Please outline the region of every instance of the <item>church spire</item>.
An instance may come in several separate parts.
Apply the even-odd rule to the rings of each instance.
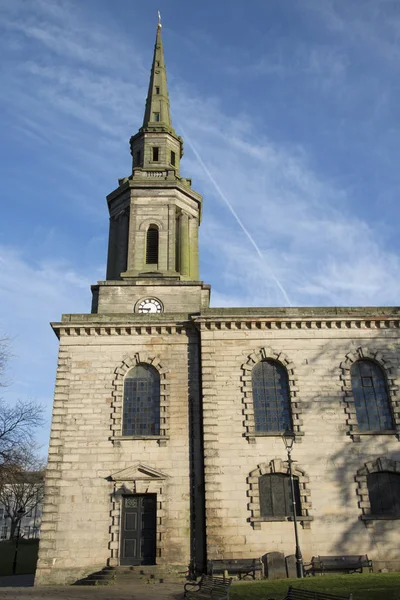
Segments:
[[[176,281],[198,281],[198,230],[200,222],[202,197],[191,188],[191,180],[180,176],[180,163],[183,153],[183,139],[173,131],[169,110],[169,102],[160,21],[158,26],[143,126],[129,139],[132,159],[132,174],[122,180],[118,189],[107,197],[111,216],[107,276],[108,280],[141,278],[145,277],[165,281],[170,278]]]
[[[174,133],[170,116],[170,108],[165,64],[162,37],[161,33],[162,29],[160,14],[159,12],[159,21],[157,27],[156,41],[155,46],[149,86],[143,123],[141,131],[166,131]]]

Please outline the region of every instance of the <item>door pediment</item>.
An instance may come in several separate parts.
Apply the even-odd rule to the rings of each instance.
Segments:
[[[110,479],[115,482],[140,481],[161,481],[167,479],[168,475],[154,468],[141,463],[137,463],[115,473],[111,474]]]

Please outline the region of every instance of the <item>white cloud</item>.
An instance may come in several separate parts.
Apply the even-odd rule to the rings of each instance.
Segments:
[[[18,0],[12,0],[11,4],[4,1],[0,6],[0,13],[2,17],[2,26],[6,31],[23,35],[26,39],[40,43],[44,48],[61,57],[98,68],[103,68],[113,64],[122,69],[124,60],[129,56],[129,65],[134,64],[136,69],[143,70],[143,66],[138,55],[129,55],[130,46],[121,35],[114,35],[112,45],[109,40],[113,35],[112,23],[107,23],[107,27],[101,26],[98,22],[96,27],[88,27],[82,8],[76,2],[45,0],[35,0],[34,5]]]
[[[391,301],[398,288],[388,284],[384,295],[380,295],[380,281],[390,278],[389,269],[397,271],[397,261],[379,240],[381,232],[351,213],[351,199],[346,190],[316,174],[301,146],[278,145],[260,134],[257,121],[250,115],[227,116],[217,99],[200,95],[197,90],[188,90],[183,82],[178,79],[172,89],[172,112],[180,117],[175,122],[178,132],[180,124],[199,150],[209,169],[250,232],[274,272],[280,272],[289,293],[298,303],[313,302],[312,289],[316,294],[314,302],[363,302]],[[63,62],[39,63],[31,60],[21,66],[21,71],[35,78],[36,87],[30,106],[30,116],[23,117],[33,135],[48,131],[54,124],[60,143],[68,143],[75,155],[80,155],[89,169],[104,163],[104,168],[112,168],[103,149],[115,147],[121,152],[119,140],[127,134],[127,122],[133,118],[139,124],[144,100],[145,81],[141,72],[133,83],[112,70],[114,56],[121,53],[121,40],[108,37],[107,52],[104,48],[105,34],[98,26],[90,28],[90,34],[82,41],[82,25],[72,13],[68,2],[58,3],[40,1],[38,15],[29,14],[25,20],[10,16],[6,22],[9,28],[17,27],[25,36],[32,37],[59,54]],[[208,251],[231,269],[226,278],[238,285],[252,278],[246,273],[252,267],[268,279],[268,269],[263,268],[244,237],[237,243],[236,227],[216,196],[214,189],[189,151],[182,168],[200,182],[205,192],[205,224],[211,215],[219,230],[218,240],[209,238]],[[335,50],[315,48],[310,54],[302,47],[292,68],[308,70],[318,77],[328,71],[335,80],[346,70],[346,56]],[[75,130],[63,127],[63,114],[97,131],[97,140],[77,126]],[[8,88],[9,99],[21,106],[27,102],[27,94],[15,85]],[[333,2],[322,13],[337,30],[342,21],[335,11]],[[65,18],[70,26],[67,39],[53,47]],[[267,284],[267,300],[276,304],[282,302],[281,294],[272,292],[274,285]],[[77,68],[68,63],[72,58],[83,63]],[[98,60],[109,69],[100,72]],[[36,127],[34,116],[46,127]],[[141,54],[136,52],[136,60],[142,64]],[[69,169],[79,171],[79,166],[70,165]],[[102,147],[92,148],[101,139]],[[348,291],[347,301],[342,290]]]
[[[26,399],[34,399],[45,405],[48,422],[50,418],[58,344],[49,324],[50,320],[59,321],[63,312],[90,312],[90,285],[94,280],[98,270],[97,264],[92,266],[90,276],[63,262],[45,259],[38,264],[33,264],[15,248],[0,246],[0,295],[1,301],[0,334],[11,337],[11,358],[8,372],[11,385],[1,393],[7,401],[14,402],[17,398]],[[40,438],[42,444],[47,442],[47,429]]]
[[[365,50],[368,54],[372,53],[389,62],[397,69],[400,57],[400,43],[398,33],[400,25],[400,14],[396,3],[385,0],[364,0],[361,11],[359,4],[350,2],[345,3],[335,0],[325,0],[321,2],[317,0],[305,0],[304,6],[308,6],[313,14],[320,17],[326,27],[335,33],[345,37],[350,44],[363,44]]]
[[[204,193],[204,219],[201,229],[202,278],[213,284],[212,306],[274,306],[283,304],[282,294],[271,277],[271,269],[287,291],[293,304],[362,305],[397,303],[400,291],[400,258],[389,247],[380,224],[367,222],[355,208],[353,192],[316,169],[311,153],[302,145],[278,142],[261,129],[259,117],[225,105],[215,91],[213,96],[190,87],[175,74],[171,86],[171,108],[176,130],[192,142],[262,252],[265,261],[261,260],[222,202],[187,144],[181,174],[193,177],[193,188]],[[70,201],[77,224],[85,213],[107,220],[103,198],[93,197],[98,174],[110,173],[115,181],[129,163],[128,137],[140,127],[146,92],[148,65],[144,70],[142,53],[122,36],[112,35],[96,22],[80,22],[68,2],[36,0],[33,12],[29,3],[15,0],[0,6],[7,35],[18,35],[18,42],[7,49],[16,54],[5,71],[0,99],[15,116],[15,127],[34,138],[56,155],[55,161],[62,155],[66,176],[62,192],[68,197],[70,176],[79,177],[83,193],[73,195]],[[51,406],[57,342],[47,323],[59,319],[62,312],[88,312],[90,305],[89,285],[101,276],[106,257],[99,255],[99,263],[85,268],[66,262],[59,248],[54,257],[47,243],[36,264],[15,247],[0,247],[0,295],[3,308],[0,329],[14,338],[15,384],[6,394],[37,397]],[[255,65],[252,76],[265,69],[267,73],[287,77],[290,72],[306,71],[328,89],[343,93],[342,83],[349,65],[346,53],[327,47],[309,51],[304,46],[291,67],[282,54]],[[334,3],[318,2],[318,6],[331,7],[331,12],[323,15],[336,31],[345,32],[348,25],[334,9]],[[51,156],[48,160],[48,186],[59,183],[51,177]],[[36,44],[40,51],[30,54],[30,43]]]

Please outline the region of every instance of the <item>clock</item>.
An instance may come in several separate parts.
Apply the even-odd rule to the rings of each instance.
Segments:
[[[136,308],[136,312],[146,314],[151,313],[159,313],[163,312],[163,306],[161,302],[156,298],[145,298],[137,303]]]

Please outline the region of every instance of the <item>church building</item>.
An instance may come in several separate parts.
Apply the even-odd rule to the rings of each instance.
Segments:
[[[208,560],[258,558],[270,552],[294,554],[293,506],[286,449],[281,435],[286,431],[293,436],[294,495],[300,543],[305,562],[315,555],[368,554],[376,569],[400,570],[400,334],[400,307],[210,308],[210,286],[202,282],[199,275],[198,233],[202,215],[202,197],[182,174],[183,140],[172,127],[161,28],[159,24],[142,127],[130,140],[132,171],[107,198],[110,220],[106,280],[93,285],[91,314],[64,314],[60,322],[51,324],[60,342],[37,574],[37,584],[72,582],[107,565],[163,565],[172,569],[204,571]]]

